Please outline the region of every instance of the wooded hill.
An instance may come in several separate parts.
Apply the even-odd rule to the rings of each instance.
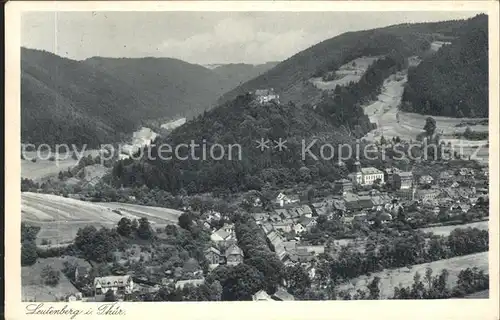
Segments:
[[[331,182],[347,175],[347,168],[338,166],[338,149],[334,150],[335,157],[316,160],[309,157],[302,158],[302,144],[308,145],[314,137],[320,140],[311,150],[315,155],[319,154],[319,146],[326,142],[336,147],[341,143],[352,144],[374,127],[363,112],[362,104],[376,97],[385,78],[404,67],[406,57],[428,51],[431,41],[454,35],[459,31],[463,21],[395,26],[381,29],[344,34],[316,45],[288,59],[266,73],[244,84],[223,97],[225,102],[170,133],[169,137],[157,139],[156,145],[166,143],[174,147],[180,144],[188,144],[193,141],[199,144],[206,139],[207,151],[214,142],[224,145],[239,144],[242,148],[242,160],[227,160],[227,156],[221,160],[194,160],[187,148],[181,156],[188,156],[189,160],[126,160],[118,163],[113,170],[113,181],[116,185],[157,187],[172,192],[200,193],[221,190],[233,192],[252,189],[260,190],[272,186],[288,186],[317,179]],[[344,87],[338,87],[331,93],[323,92],[309,85],[308,79],[334,70],[347,61],[366,55],[382,55],[386,56],[371,65],[358,83],[352,83]],[[280,94],[280,103],[259,105],[250,92],[255,89],[274,87]],[[262,138],[270,141],[270,148],[260,152],[255,143]],[[287,149],[280,152],[275,148],[279,138],[286,140]],[[199,158],[202,151],[198,148],[194,155]],[[153,148],[152,155],[156,156],[159,151]]]
[[[437,53],[425,59],[416,68],[410,68],[408,74],[408,83],[404,91],[402,109],[406,111],[432,115],[456,117],[488,117],[488,16],[480,15],[465,22],[458,31],[458,36],[450,45],[442,47]]]
[[[403,24],[370,30],[345,33],[317,44],[294,55],[267,72],[241,85],[222,96],[220,103],[233,99],[238,95],[264,88],[273,88],[281,95],[283,102],[293,101],[297,104],[310,103],[317,103],[321,96],[321,91],[308,81],[312,77],[322,76],[329,71],[334,71],[340,66],[358,57],[365,56],[385,55],[393,52],[405,56],[418,55],[428,50],[432,41],[452,38],[458,34],[465,20],[450,21],[431,23]]]

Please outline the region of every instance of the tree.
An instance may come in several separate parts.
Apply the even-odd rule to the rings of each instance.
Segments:
[[[193,220],[190,212],[185,212],[181,214],[178,219],[178,223],[180,227],[186,230],[190,230],[191,224],[192,226]]]
[[[384,144],[385,146],[387,142],[384,136],[382,135],[380,140],[380,144],[383,146]]]
[[[431,117],[427,117],[426,120],[426,122],[423,129],[425,130],[428,136],[432,136],[434,134],[436,127],[436,121]]]
[[[140,238],[147,240],[152,238],[153,236],[153,231],[147,218],[143,217],[139,219],[139,226],[137,230],[137,233]]]
[[[222,300],[227,301],[239,301],[252,300],[252,295],[265,287],[264,275],[255,268],[244,263],[238,265],[235,267],[230,269],[228,274],[224,277],[223,281],[219,280],[223,288]]]
[[[125,217],[124,217],[118,222],[118,226],[117,231],[120,235],[127,237],[131,237],[130,236],[132,232],[132,221],[129,219]]]
[[[379,287],[380,279],[377,275],[368,285],[369,294],[368,299],[373,300],[378,300],[380,297],[380,291]]]
[[[46,285],[54,287],[59,283],[60,277],[60,273],[59,271],[52,268],[52,266],[48,265],[42,269],[41,276],[43,283]]]
[[[294,266],[289,266],[285,268],[284,275],[286,286],[289,292],[296,297],[301,297],[305,294],[307,290],[311,285],[311,281],[308,275],[304,269],[299,265],[292,265]]]
[[[22,243],[21,252],[21,265],[23,266],[27,266],[32,265],[36,262],[38,257],[36,245],[34,241],[25,241]]]
[[[21,242],[30,241],[35,241],[38,233],[39,233],[40,229],[40,227],[30,225],[24,222],[21,222]]]

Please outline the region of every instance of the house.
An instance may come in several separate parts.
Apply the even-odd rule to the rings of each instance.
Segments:
[[[295,300],[293,296],[287,292],[284,288],[279,288],[271,297],[273,300],[278,301],[291,301]]]
[[[272,101],[280,102],[279,101],[279,95],[275,93],[274,88],[269,88],[271,89],[259,89],[255,91],[255,95],[257,100],[260,104],[268,103]]]
[[[267,292],[263,290],[260,290],[252,296],[252,300],[255,301],[274,301],[268,293],[267,295]]]
[[[312,218],[304,216],[301,219],[300,217],[298,224],[302,225],[303,228],[307,230],[309,230],[316,225],[316,220]]]
[[[401,170],[397,168],[386,168],[384,171],[384,178],[387,184],[392,185],[393,181],[393,179],[394,175],[400,172]]]
[[[413,185],[413,176],[412,172],[399,172],[393,175],[393,188],[397,190],[404,189],[411,189]]]
[[[291,211],[295,210],[298,216],[301,216],[312,217],[313,212],[311,208],[307,205],[305,205],[291,209]]]
[[[218,249],[214,247],[211,247],[205,251],[205,255],[206,259],[211,266],[215,267],[225,262],[225,259],[222,254]]]
[[[284,221],[281,222],[275,223],[274,222],[273,226],[275,230],[279,230],[286,233],[290,232],[292,230],[292,226],[291,224]]]
[[[75,281],[79,281],[81,280],[89,277],[89,268],[88,268],[84,266],[77,266],[75,269],[74,277]]]
[[[343,192],[348,192],[352,191],[353,186],[352,181],[351,181],[347,179],[343,179],[335,181],[335,188],[336,192],[345,193]]]
[[[453,174],[449,171],[448,170],[441,172],[439,175],[440,182],[441,181],[443,182],[449,180],[453,178]]]
[[[307,230],[305,226],[300,223],[295,223],[297,224],[294,224],[292,228],[295,233],[298,234],[299,234]]]
[[[196,287],[201,285],[204,284],[205,280],[203,279],[192,279],[190,280],[180,280],[175,283],[175,288],[178,289],[182,289],[187,286],[192,286]]]
[[[122,276],[116,276],[96,277],[94,280],[94,289],[95,295],[102,295],[111,290],[116,295],[122,295],[131,294],[134,289],[134,283],[130,275],[126,275]]]
[[[279,216],[282,219],[286,219],[286,218],[290,217],[290,214],[287,209],[275,209],[274,211],[275,215]]]
[[[435,199],[440,195],[441,191],[438,189],[422,189],[420,190],[416,190],[415,195],[415,199],[418,200],[423,201],[423,202]]]
[[[235,266],[243,262],[244,255],[242,250],[235,244],[233,244],[228,248],[227,248],[225,252],[225,256],[226,264],[231,266]]]
[[[470,168],[460,168],[458,172],[458,175],[463,176],[474,176],[475,172],[474,169]]]
[[[260,207],[262,206],[262,202],[260,198],[258,197],[257,196],[254,200],[253,205],[255,207]]]
[[[252,213],[253,216],[256,221],[262,221],[267,219],[269,215],[267,214],[269,213],[264,212],[260,212],[258,213]]]
[[[419,178],[419,184],[424,185],[428,184],[432,184],[434,180],[430,175],[424,175]]]
[[[294,197],[288,196],[283,193],[279,193],[276,198],[275,201],[275,203],[282,207],[286,204],[290,204],[294,203],[299,202],[299,201],[298,197]]]
[[[225,224],[223,227],[216,231],[212,233],[210,237],[212,241],[217,242],[226,242],[231,240],[236,239],[234,232],[234,225],[232,224]]]
[[[266,235],[267,235],[274,230],[273,227],[273,225],[271,223],[267,222],[268,223],[263,223],[261,226],[262,229]]]
[[[349,174],[348,176],[350,180],[351,180],[353,184],[367,186],[371,185],[376,182],[384,183],[384,173],[381,171],[373,167],[359,168],[359,162],[355,162],[355,172]]]
[[[363,185],[371,185],[375,182],[378,181],[383,184],[384,182],[384,176],[383,172],[373,167],[368,167],[366,168],[361,168],[361,172],[363,176]]]

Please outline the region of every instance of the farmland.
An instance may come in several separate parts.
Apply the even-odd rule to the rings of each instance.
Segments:
[[[78,291],[65,276],[61,272],[59,283],[54,287],[47,286],[42,283],[41,274],[44,267],[50,266],[55,270],[62,271],[64,261],[74,262],[81,266],[91,267],[85,260],[67,256],[63,258],[53,258],[39,259],[33,266],[25,266],[21,268],[22,298],[23,301],[42,301],[47,302],[56,301],[60,298],[68,295],[78,293]]]
[[[393,296],[394,289],[400,285],[405,286],[411,286],[416,271],[423,277],[428,267],[432,268],[434,276],[440,273],[442,269],[446,269],[449,273],[448,284],[450,287],[455,285],[460,271],[469,267],[476,267],[480,270],[488,271],[488,252],[483,252],[474,254],[446,259],[423,264],[415,265],[409,269],[405,267],[403,268],[386,270],[376,273],[371,274],[370,276],[364,275],[351,280],[348,284],[344,284],[337,287],[337,290],[347,290],[351,293],[355,293],[357,289],[367,290],[367,286],[374,277],[380,277],[380,295],[381,299],[387,299]]]
[[[310,82],[319,89],[324,90],[334,90],[337,85],[345,86],[352,82],[355,83],[359,82],[361,78],[368,68],[377,60],[381,58],[381,56],[373,56],[369,57],[361,57],[347,63],[341,66],[338,70],[334,72],[335,80],[329,81],[323,81],[322,77],[310,79]]]
[[[431,227],[419,229],[420,231],[427,232],[431,232],[435,234],[435,235],[444,236],[448,236],[451,232],[452,231],[458,228],[462,229],[465,228],[471,227],[472,228],[476,228],[482,230],[488,230],[489,228],[489,222],[487,221],[482,221],[478,222],[475,222],[467,224],[459,225],[440,226],[436,227]]]
[[[50,240],[53,244],[64,243],[70,243],[74,238],[79,228],[89,225],[93,225],[97,227],[113,227],[123,217],[127,217],[131,219],[137,219],[145,217],[151,222],[154,227],[160,227],[168,224],[177,223],[177,218],[182,212],[171,209],[119,203],[98,203],[88,202],[54,195],[25,192],[22,195],[21,209],[22,215],[22,220],[42,227],[37,239],[40,243],[43,239]]]

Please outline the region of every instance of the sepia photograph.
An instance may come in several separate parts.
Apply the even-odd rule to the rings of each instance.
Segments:
[[[498,270],[491,270],[491,232],[499,233],[490,220],[490,203],[496,196],[489,188],[498,181],[498,161],[490,161],[498,143],[498,119],[491,118],[491,72],[498,73],[491,65],[491,23],[499,19],[485,10],[394,10],[383,11],[322,10],[218,10],[138,11],[122,10],[23,10],[19,15],[19,110],[18,120],[20,187],[16,227],[20,232],[20,292],[25,314],[72,314],[47,310],[45,303],[105,303],[126,308],[128,302],[272,302],[398,300],[489,300],[492,280],[498,281]]]

